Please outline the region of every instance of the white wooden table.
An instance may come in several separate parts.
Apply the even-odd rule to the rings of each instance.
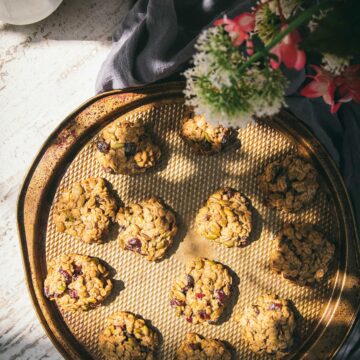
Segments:
[[[25,26],[14,26],[0,23],[0,290],[0,359],[6,360],[23,359],[62,359],[45,334],[37,318],[29,297],[24,277],[16,226],[16,200],[23,179],[32,161],[44,141],[64,117],[88,98],[94,95],[95,81],[99,69],[111,46],[111,35],[117,24],[126,14],[134,1],[128,0],[65,0],[51,16],[36,24]]]

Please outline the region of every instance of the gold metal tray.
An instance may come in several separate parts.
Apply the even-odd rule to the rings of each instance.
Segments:
[[[118,310],[132,311],[150,320],[163,336],[158,358],[173,359],[177,347],[187,332],[194,331],[206,336],[227,340],[236,350],[236,359],[263,359],[267,357],[254,355],[240,338],[240,329],[234,318],[237,312],[261,294],[271,292],[292,300],[299,312],[299,341],[295,352],[291,357],[298,359],[325,359],[332,358],[346,338],[352,326],[359,307],[359,249],[354,218],[349,198],[337,169],[327,153],[310,131],[289,113],[284,112],[270,120],[248,126],[240,131],[242,147],[211,157],[196,156],[178,136],[179,123],[184,111],[181,83],[170,83],[102,94],[91,99],[66,118],[45,143],[30,169],[20,194],[18,204],[18,223],[26,276],[31,296],[39,318],[51,340],[66,359],[94,359],[101,358],[97,344],[97,336],[109,315]],[[176,211],[181,230],[166,259],[158,263],[150,263],[130,252],[122,251],[115,238],[103,245],[87,245],[66,235],[57,233],[53,222],[52,205],[63,188],[88,176],[102,176],[111,183],[123,202],[136,201],[152,195],[158,195]],[[220,261],[230,267],[236,275],[236,290],[231,303],[220,324],[206,326],[189,324],[182,318],[177,318],[169,303],[169,291],[175,277],[184,270],[186,261],[197,254]],[[268,270],[269,254],[273,245],[272,235],[287,219],[315,223],[336,243],[337,256],[332,273],[323,283],[312,289],[291,284]],[[48,260],[64,252],[72,252],[100,257],[113,268],[115,283],[114,294],[108,304],[82,314],[61,314],[55,304],[43,296],[43,285]],[[139,176],[110,175],[103,172],[95,160],[91,142],[98,132],[116,118],[140,116],[152,125],[163,152],[162,162],[155,168]],[[297,151],[311,160],[319,171],[322,184],[322,191],[314,206],[295,215],[285,214],[265,207],[254,178],[269,161]],[[224,184],[237,188],[250,198],[256,211],[252,243],[248,247],[229,249],[201,240],[192,233],[191,226],[197,210],[212,192]]]

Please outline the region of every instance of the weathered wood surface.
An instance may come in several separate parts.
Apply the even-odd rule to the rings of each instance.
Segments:
[[[14,26],[0,23],[0,289],[0,359],[8,360],[21,359],[62,359],[46,336],[34,312],[25,284],[16,226],[16,203],[18,192],[27,170],[42,144],[65,116],[94,94],[95,80],[101,64],[110,50],[112,32],[127,12],[133,0],[65,0],[51,16],[36,24],[25,26]]]

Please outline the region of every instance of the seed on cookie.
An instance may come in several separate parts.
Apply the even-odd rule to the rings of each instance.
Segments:
[[[181,136],[197,153],[209,155],[214,154],[219,152],[236,140],[237,134],[236,130],[230,128],[226,128],[221,125],[215,127],[211,125],[205,120],[204,116],[199,115],[195,115],[190,111],[185,117],[181,124]]]
[[[204,206],[199,211],[195,220],[195,229],[200,235],[208,239],[224,245],[228,247],[245,247],[249,242],[249,238],[252,228],[252,213],[250,209],[250,202],[243,194],[232,188],[227,187],[218,190],[210,196]]]
[[[160,148],[153,142],[150,136],[146,131],[142,119],[132,120],[123,118],[115,121],[104,129],[95,143],[96,154],[96,158],[106,172],[118,174],[134,174],[141,173],[154,166],[160,158],[161,154]]]
[[[195,333],[188,333],[178,349],[177,350],[177,360],[202,360],[200,359],[209,360],[231,360],[232,357],[231,354],[222,341],[215,339],[205,338],[202,336]]]
[[[102,242],[104,237],[108,231],[110,225],[115,220],[117,208],[116,200],[110,192],[107,187],[106,181],[101,178],[90,178],[73,184],[71,188],[63,190],[54,208],[54,220],[56,227],[59,232],[64,232],[86,243]]]
[[[108,276],[108,271],[105,265],[101,264],[98,258],[75,254],[63,254],[50,261],[48,265],[48,272],[44,284],[44,293],[47,298],[56,302],[59,307],[65,311],[85,311],[100,305],[110,294],[112,289],[112,283]]]
[[[227,268],[220,263],[203,258],[197,258],[187,265],[186,272],[178,277],[174,283],[170,295],[170,305],[175,308],[176,316],[184,316],[187,321],[194,324],[203,323],[215,323],[219,318],[227,304],[231,293],[232,278]]]
[[[141,255],[150,261],[159,260],[164,256],[166,251],[172,243],[177,231],[176,219],[174,213],[159,199],[154,197],[137,203],[133,203],[120,209],[117,216],[117,221],[119,225],[119,235],[120,245],[122,249],[132,251]]]
[[[248,343],[251,350],[257,353],[265,353],[273,355],[277,357],[282,357],[286,355],[290,352],[294,342],[294,331],[296,326],[295,317],[288,300],[281,299],[276,295],[262,295],[252,304],[246,307],[238,319],[241,327],[241,334],[243,339]]]
[[[285,278],[300,285],[310,285],[321,281],[324,277],[334,256],[335,246],[326,239],[323,234],[316,230],[312,225],[306,224],[296,224],[290,223],[284,225],[275,235],[276,247],[271,254],[270,261],[270,266],[272,270],[280,274]]]
[[[145,321],[139,316],[137,316],[129,312],[120,311],[111,315],[107,321],[107,326],[99,335],[99,346],[106,360],[151,360],[155,359],[155,353],[159,345],[159,337],[157,331],[150,325],[149,321]]]
[[[264,172],[258,176],[258,183],[265,196],[266,204],[272,207],[289,212],[297,212],[313,202],[318,191],[319,187],[317,172],[313,166],[306,160],[298,156],[292,155],[288,155],[282,160],[278,160],[271,163],[266,166]]]

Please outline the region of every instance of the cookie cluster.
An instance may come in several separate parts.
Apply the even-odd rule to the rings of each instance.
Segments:
[[[48,273],[44,283],[44,291],[45,295],[48,299],[56,301],[57,305],[65,311],[85,311],[100,305],[110,294],[113,286],[106,266],[100,262],[98,258],[75,254],[64,254],[52,260],[48,265]]]
[[[166,251],[172,243],[177,231],[176,219],[174,214],[163,202],[153,196],[152,198],[120,208],[117,217],[117,221],[119,225],[119,235],[120,245],[122,249],[132,251],[139,254],[144,257],[149,261],[158,260],[164,256]]]
[[[141,360],[151,360],[155,359],[155,352],[159,344],[159,336],[157,331],[151,326],[150,322],[143,319],[129,312],[120,311],[111,315],[107,320],[107,326],[99,335],[99,346],[106,359],[115,360],[121,359],[130,360],[136,359]]]
[[[120,205],[106,180],[98,177],[92,177],[72,184],[62,191],[54,206],[54,220],[57,230],[85,243],[103,243],[112,224],[118,224],[118,241],[122,250],[132,252],[149,261],[158,261],[164,258],[178,231],[175,213],[164,201],[154,196],[144,200]],[[233,295],[233,280],[230,269],[219,262],[204,258],[196,258],[187,265],[186,270],[175,279],[170,290],[170,304],[176,316],[184,318],[190,325],[217,324]],[[62,311],[86,311],[103,304],[110,294],[113,287],[106,264],[98,258],[76,254],[62,254],[49,262],[47,276],[44,282],[44,295],[56,303]],[[275,235],[275,246],[270,256],[270,268],[284,278],[300,286],[313,286],[323,280],[328,271],[335,253],[335,247],[315,226],[298,223],[287,223]],[[106,173],[132,175],[144,172],[157,164],[161,156],[161,151],[142,121],[122,118],[113,122],[102,131],[94,143],[97,160]],[[252,303],[245,306],[237,319],[240,327],[242,338],[253,352],[283,357],[293,350],[296,319],[292,303],[273,294],[264,294]],[[198,235],[227,248],[243,247],[249,245],[253,226],[253,209],[248,197],[236,189],[229,187],[222,187],[210,195],[195,217],[194,224]],[[282,211],[297,212],[311,205],[315,200],[320,187],[316,170],[310,162],[297,155],[289,155],[282,159],[269,163],[257,179],[267,205]],[[107,326],[99,335],[99,346],[106,359],[155,359],[159,343],[159,333],[148,320],[126,311],[121,311],[111,315],[107,320]],[[190,112],[181,123],[180,135],[197,153],[210,155],[222,151],[238,137],[234,129],[210,126],[204,118]],[[177,359],[205,359],[216,360],[232,358],[232,353],[224,342],[191,332],[187,334],[177,351]]]
[[[220,152],[231,145],[234,144],[237,138],[237,132],[235,129],[223,127],[222,125],[215,127],[208,123],[203,116],[190,113],[183,120],[181,126],[181,136],[192,148],[196,153],[204,155],[212,155]]]
[[[227,247],[243,247],[249,244],[249,238],[252,228],[252,213],[250,207],[250,201],[243,194],[232,188],[226,187],[219,190],[210,196],[205,205],[199,211],[195,220],[195,226],[198,233],[202,236],[208,239],[224,245]]]
[[[281,299],[276,295],[263,295],[258,298],[255,303],[248,305],[240,316],[238,320],[241,327],[242,338],[247,341],[252,351],[259,353],[265,353],[279,357],[285,356],[291,349],[294,342],[293,337],[296,325],[294,313],[288,300]]]
[[[263,173],[258,176],[258,181],[259,187],[264,193],[266,203],[270,206],[278,209],[290,212],[296,212],[311,204],[314,200],[319,188],[319,184],[317,178],[317,173],[314,167],[306,160],[298,156],[288,155],[282,160],[272,162],[267,165]]]
[[[201,359],[222,360],[231,360],[232,356],[230,351],[222,341],[216,339],[206,338],[198,334],[194,333],[188,333],[183,341],[177,351],[177,360],[197,360]]]
[[[154,166],[159,160],[161,155],[161,151],[158,145],[153,142],[150,135],[146,130],[142,120],[140,119],[135,120],[129,119],[121,119],[115,121],[103,130],[98,139],[95,143],[97,160],[106,172],[118,174],[136,174],[141,173]]]
[[[63,190],[58,201],[55,206],[54,213],[54,221],[58,231],[66,233],[86,243],[102,242],[104,237],[107,233],[110,225],[115,219],[117,209],[117,205],[115,199],[109,191],[105,180],[101,178],[90,178],[73,184],[71,188]]]
[[[276,249],[271,253],[270,264],[271,269],[280,274],[285,278],[300,285],[310,285],[322,281],[334,256],[335,246],[326,239],[323,234],[315,229],[314,226],[307,224],[286,224],[275,234]]]
[[[175,281],[170,294],[170,305],[175,308],[177,316],[184,316],[187,322],[195,324],[204,323],[216,323],[223,311],[229,299],[231,292],[232,279],[230,274],[226,267],[217,262],[202,258],[198,258],[191,262],[187,267],[186,272],[178,277]]]

